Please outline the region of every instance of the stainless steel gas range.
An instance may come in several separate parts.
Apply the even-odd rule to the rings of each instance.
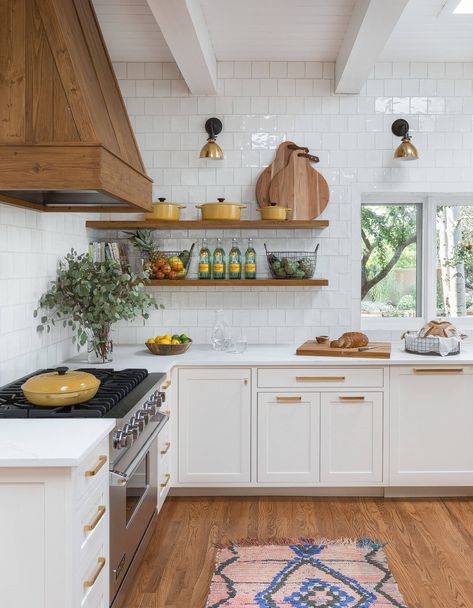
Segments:
[[[0,418],[95,418],[99,417],[114,418],[117,424],[110,435],[110,597],[112,608],[123,608],[125,595],[148,542],[157,513],[158,490],[157,485],[157,436],[169,418],[159,410],[165,399],[165,392],[160,389],[165,379],[165,374],[151,373],[144,369],[132,369],[116,370],[107,368],[83,369],[100,379],[101,384],[95,397],[81,405],[52,408],[36,407],[28,402],[21,391],[21,386],[29,376],[20,379],[0,389]],[[32,375],[54,370],[41,370]]]

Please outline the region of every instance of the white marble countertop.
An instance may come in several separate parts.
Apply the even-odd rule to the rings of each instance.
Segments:
[[[118,369],[129,367],[145,368],[152,372],[169,372],[175,365],[188,366],[348,366],[439,365],[473,364],[473,344],[462,343],[462,354],[448,357],[413,355],[405,352],[402,343],[393,343],[391,359],[322,357],[295,356],[295,345],[251,345],[243,354],[233,354],[213,351],[210,346],[193,345],[186,354],[174,357],[154,356],[142,345],[122,345],[115,348],[113,361],[106,366]],[[55,467],[76,466],[114,426],[114,420],[92,419],[56,420],[41,419],[29,420],[14,419],[0,421],[0,467]],[[70,368],[89,367],[83,354],[65,362]]]
[[[115,425],[115,421],[110,419],[77,419],[61,420],[39,419],[10,419],[0,421],[0,468],[15,467],[74,467],[109,434]]]
[[[175,365],[184,366],[346,366],[354,365],[359,366],[422,365],[432,366],[443,365],[473,364],[473,343],[462,342],[462,352],[458,355],[445,357],[416,355],[405,352],[402,342],[392,344],[391,359],[371,358],[325,357],[312,357],[295,355],[296,347],[291,345],[251,345],[243,354],[234,354],[213,351],[210,346],[198,345],[192,345],[188,351],[182,355],[173,357],[169,356],[157,356],[150,353],[144,345],[121,345],[114,348],[113,361],[108,366],[118,369],[128,367],[146,368],[151,372],[169,372]],[[89,366],[84,355],[79,355],[65,363],[72,368]]]

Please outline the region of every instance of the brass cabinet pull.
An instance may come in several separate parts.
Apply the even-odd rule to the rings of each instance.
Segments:
[[[345,381],[346,377],[344,376],[296,376],[296,382],[315,382],[336,381]]]
[[[165,488],[168,484],[170,480],[171,476],[168,472],[165,476],[165,481],[160,484],[161,489],[162,488]]]
[[[169,388],[172,383],[171,380],[167,380],[161,387],[161,390],[165,390]]]
[[[171,444],[171,442],[166,442],[165,444],[165,448],[160,451],[161,454],[164,455],[169,451]]]
[[[339,400],[346,401],[363,401],[365,400],[365,396],[339,396]]]
[[[98,566],[97,570],[92,579],[84,581],[84,587],[92,587],[95,583],[97,579],[105,565],[106,561],[105,557],[100,557],[96,560],[98,561]]]
[[[103,517],[106,511],[106,509],[105,505],[99,505],[98,507],[97,514],[93,520],[88,524],[84,525],[84,531],[87,532],[93,531],[97,526],[100,521]]]
[[[107,461],[107,456],[105,455],[100,455],[98,459],[98,463],[97,464],[93,469],[85,471],[85,477],[92,477],[96,475],[105,464]]]
[[[245,386],[248,385],[249,380],[246,378],[243,380]]]
[[[282,402],[298,402],[302,401],[302,397],[300,396],[277,396],[276,399],[277,401]]]
[[[463,368],[455,368],[413,368],[413,373],[428,374],[442,374],[457,373],[461,373],[464,371]]]
[[[164,414],[169,417],[171,414],[171,410],[168,409],[164,411]]]

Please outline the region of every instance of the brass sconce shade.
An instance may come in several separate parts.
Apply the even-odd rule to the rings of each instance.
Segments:
[[[399,137],[402,137],[402,142],[397,148],[394,153],[394,158],[405,161],[410,160],[417,160],[419,157],[417,149],[411,142],[411,137],[409,134],[409,125],[407,121],[403,119],[397,119],[392,125],[392,130],[393,134]]]
[[[200,152],[200,158],[215,159],[224,159],[224,154],[220,146],[216,142],[216,136],[222,131],[222,122],[218,118],[214,117],[207,120],[205,124],[205,129],[209,136],[206,144],[202,148]]]

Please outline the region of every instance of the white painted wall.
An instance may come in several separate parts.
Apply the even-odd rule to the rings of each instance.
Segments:
[[[167,308],[155,312],[145,328],[142,321],[116,326],[115,341],[131,344],[164,331],[183,330],[200,343],[208,340],[216,307],[225,309],[230,326],[242,328],[252,343],[297,343],[318,332],[336,334],[359,324],[359,201],[361,192],[473,191],[472,151],[473,147],[473,63],[379,63],[359,96],[333,96],[333,63],[304,62],[219,62],[217,97],[191,97],[174,63],[120,63],[115,66],[148,171],[155,181],[154,194],[189,204],[183,217],[196,219],[194,204],[222,197],[249,203],[246,218],[256,218],[254,188],[261,169],[273,160],[278,143],[288,138],[308,147],[322,159],[318,167],[330,183],[332,200],[323,216],[330,220],[330,228],[323,231],[262,231],[250,235],[229,230],[222,234],[227,250],[234,234],[245,248],[247,236],[254,236],[259,255],[259,272],[266,274],[263,242],[274,250],[309,249],[321,240],[318,274],[331,280],[329,288],[255,288],[248,290],[225,288],[155,288],[154,293]],[[42,215],[0,205],[0,382],[61,359],[70,348],[67,336],[61,332],[41,339],[35,333],[32,311],[54,270],[57,257],[73,246],[85,247],[84,219],[73,215]],[[391,122],[400,116],[408,119],[421,160],[406,165],[393,161],[392,154],[399,141],[390,134]],[[224,129],[218,140],[227,155],[223,162],[201,161],[197,155],[205,140],[204,121],[213,114],[223,119]],[[162,241],[163,247],[180,249],[203,236],[199,231],[175,231]],[[212,247],[219,231],[208,231]]]

